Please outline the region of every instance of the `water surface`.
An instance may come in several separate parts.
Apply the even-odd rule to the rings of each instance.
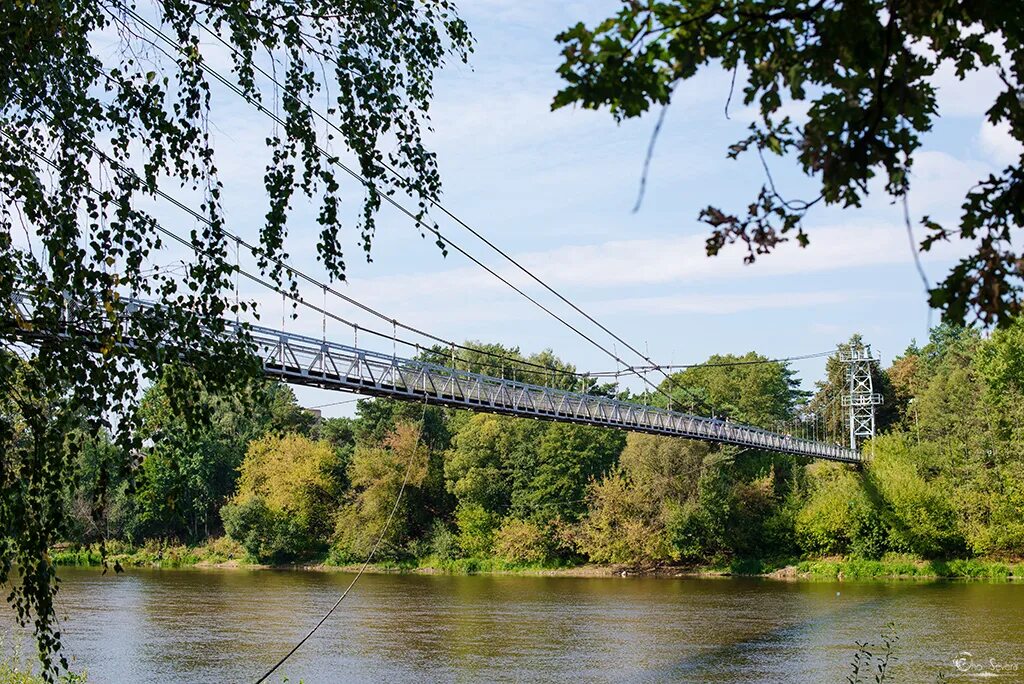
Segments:
[[[931,682],[941,670],[953,681],[968,681],[953,662],[977,675],[996,666],[1002,681],[1024,681],[1024,585],[1008,583],[921,583],[785,582],[755,579],[584,578],[496,576],[366,575],[324,627],[278,672],[292,682],[549,681],[598,682],[845,682],[858,641],[875,641],[887,622],[895,621],[900,638],[892,671],[897,682]],[[334,602],[352,575],[296,571],[132,569],[118,577],[91,569],[64,569],[59,603],[68,649],[77,669],[88,669],[90,682],[251,682],[290,648]]]

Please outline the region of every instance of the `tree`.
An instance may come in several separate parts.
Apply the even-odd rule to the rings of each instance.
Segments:
[[[564,423],[553,423],[544,433],[538,449],[536,473],[530,482],[525,504],[530,514],[545,522],[559,517],[569,520],[577,519],[585,509],[585,494],[588,481],[601,477],[614,466],[625,443],[625,436],[621,431]]]
[[[200,384],[197,377],[187,369],[169,367],[158,382],[146,390],[141,403],[139,436],[152,444],[142,450],[143,460],[134,482],[136,491],[132,499],[133,516],[128,525],[129,536],[137,540],[154,537],[171,537],[191,541],[206,537],[212,529],[219,528],[218,512],[234,492],[238,472],[251,442],[270,434],[310,434],[315,416],[298,406],[291,388],[278,383],[258,380],[230,394],[211,392]],[[168,386],[171,378],[180,374],[187,376],[194,389],[189,403],[191,412],[202,412],[207,418],[197,425],[178,410]]]
[[[714,410],[739,422],[771,428],[779,421],[790,418],[797,400],[803,397],[793,371],[784,363],[771,362],[764,356],[751,352],[742,356],[731,355],[712,355],[705,363],[674,374],[661,383],[662,390],[673,395],[680,406],[687,406],[697,397]]]
[[[412,516],[409,521],[409,533],[414,536],[427,531],[435,518],[444,518],[450,513],[454,505],[446,489],[443,458],[444,450],[449,447],[451,438],[450,421],[452,412],[446,408],[382,398],[357,402],[356,443],[372,450],[387,444],[402,423],[419,425],[420,439],[427,450],[428,457],[426,473],[420,485],[411,489],[406,496]]]
[[[877,511],[872,510],[870,502],[855,473],[840,465],[822,462],[808,468],[810,491],[805,502],[796,515],[795,532],[800,548],[806,552],[827,555],[845,554],[857,550],[861,552],[855,555],[874,557],[886,550],[884,537],[875,544],[864,543],[872,536],[867,533],[863,521],[878,517]]]
[[[337,486],[330,477],[336,455],[327,443],[312,441],[300,435],[292,434],[281,436],[268,436],[251,443],[241,466],[237,492],[222,512],[226,531],[242,545],[250,555],[262,562],[278,562],[306,556],[326,547],[332,530],[332,521],[340,496]]]
[[[294,275],[278,264],[286,254],[286,226],[294,198],[304,195],[319,206],[317,253],[331,277],[344,278],[340,174],[346,175],[328,144],[352,150],[366,189],[356,230],[359,245],[369,254],[381,201],[397,192],[414,198],[421,219],[441,189],[435,157],[422,142],[434,74],[448,59],[465,60],[472,44],[466,27],[448,0],[392,3],[300,3],[272,0],[243,3],[160,0],[141,9],[131,0],[44,0],[4,4],[0,26],[0,296],[4,313],[0,326],[0,384],[5,398],[12,396],[20,362],[27,364],[25,391],[13,400],[28,432],[17,440],[9,429],[0,434],[0,450],[7,466],[17,466],[28,486],[23,494],[3,488],[0,581],[16,580],[12,595],[23,623],[33,617],[44,671],[49,678],[59,644],[52,622],[53,569],[45,554],[62,522],[62,512],[46,512],[80,446],[73,443],[67,459],[62,450],[70,416],[86,415],[92,435],[109,430],[125,461],[138,445],[137,389],[173,360],[195,369],[209,387],[232,388],[256,374],[245,329],[236,334],[221,318],[252,307],[252,302],[233,303],[235,268],[221,204],[223,189],[210,132],[211,80],[226,79],[257,112],[280,111],[267,124],[266,219],[253,253],[272,281],[295,290]],[[144,207],[150,198],[165,200],[176,185],[195,198],[192,233],[183,238],[196,254],[177,277],[156,267],[166,234]],[[233,73],[215,74],[206,56],[227,46]],[[158,301],[158,307],[137,309],[127,304],[129,294]],[[31,296],[30,311],[16,308],[13,296],[23,290]],[[273,107],[260,89],[277,73]],[[311,108],[315,106],[328,122],[325,130]],[[112,51],[100,37],[117,35]]]
[[[629,433],[619,461],[624,472],[635,485],[644,490],[646,496],[659,504],[672,500],[679,502],[695,495],[699,478],[705,462],[712,450],[712,446],[705,442],[637,433]]]
[[[336,468],[330,475],[343,489],[347,489],[349,485],[348,478],[348,469],[353,457],[356,439],[357,421],[350,418],[331,418],[320,421],[315,427],[313,432],[315,439],[329,443],[335,451],[336,457]]]
[[[451,449],[445,452],[444,467],[446,486],[457,502],[455,520],[459,530],[460,547],[470,555],[483,556],[490,552],[495,542],[495,534],[508,512],[525,513],[528,509],[531,483],[536,473],[537,457],[542,436],[548,428],[547,424],[536,421],[486,414],[463,414],[456,425]],[[520,544],[528,544],[529,533],[538,527],[512,527],[506,530],[506,542],[512,545],[503,552],[506,559],[519,558]]]
[[[385,438],[380,446],[357,445],[349,471],[351,486],[347,501],[337,516],[331,554],[336,561],[363,560],[381,539],[379,557],[394,557],[400,554],[410,537],[410,499],[414,491],[421,486],[427,476],[429,453],[421,438],[421,425],[402,422]],[[399,499],[404,481],[406,485],[406,495]]]
[[[531,481],[536,473],[537,455],[542,437],[549,425],[543,422],[486,414],[468,415],[458,427],[453,439],[452,448],[445,455],[445,475],[448,489],[461,503],[481,505],[490,511],[503,515],[513,508],[518,514],[523,512]]]
[[[647,563],[660,560],[668,556],[669,551],[660,502],[650,497],[646,488],[634,485],[623,472],[615,471],[590,486],[588,511],[578,527],[576,543],[579,549],[596,563]]]
[[[517,381],[569,390],[588,391],[597,387],[595,379],[578,377],[574,366],[562,361],[550,348],[526,357],[518,347],[509,347],[496,343],[485,343],[478,341],[466,341],[461,350],[449,349],[436,345],[424,351],[420,356],[422,360],[475,373],[501,377]]]
[[[105,434],[87,439],[73,466],[73,476],[67,488],[68,502],[65,507],[71,514],[67,532],[68,539],[89,543],[96,542],[103,543],[108,539],[122,536],[129,521],[130,501],[128,494],[129,485],[123,469],[119,465],[119,452]]]
[[[928,450],[913,445],[906,435],[887,435],[878,439],[876,454],[869,471],[869,482],[877,498],[885,504],[881,513],[889,529],[889,537],[894,548],[927,557],[946,556],[962,552],[965,543],[957,523],[956,509],[949,494],[948,482],[936,477],[933,469],[928,468]]]
[[[938,113],[932,77],[943,66],[952,66],[960,78],[981,67],[995,70],[1004,86],[986,113],[991,125],[1005,124],[1013,138],[1024,143],[1024,28],[1018,4],[994,1],[963,3],[950,0],[927,2],[792,0],[764,3],[757,0],[663,0],[641,3],[624,0],[619,12],[591,28],[579,23],[558,35],[564,60],[558,70],[566,84],[554,99],[553,108],[576,104],[595,109],[606,106],[617,120],[640,116],[653,106],[669,106],[675,86],[716,62],[741,82],[744,104],[757,106],[760,115],[747,136],[729,148],[730,159],[752,150],[760,157],[768,177],[744,215],[708,205],[699,216],[712,230],[706,249],[711,256],[735,241],[746,245],[749,263],[792,237],[805,247],[809,240],[802,221],[815,204],[859,206],[877,177],[893,201],[906,201],[915,155]],[[960,323],[970,316],[986,324],[1006,325],[1022,309],[1021,254],[1016,233],[1024,224],[1024,157],[979,181],[965,198],[958,228],[943,226],[925,216],[922,222],[928,231],[919,248],[956,237],[973,241],[973,253],[958,262],[940,285],[930,291],[930,305],[941,308],[946,319]],[[791,160],[820,187],[815,196],[803,200],[783,196],[768,171],[765,152]],[[786,113],[788,104],[808,102],[807,123],[795,123]]]

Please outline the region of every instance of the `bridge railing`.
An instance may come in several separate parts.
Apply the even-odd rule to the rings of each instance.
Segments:
[[[371,351],[285,331],[258,326],[245,326],[261,358],[265,374],[289,382],[483,411],[614,428],[709,441],[808,457],[851,463],[861,463],[860,453],[843,446],[799,438],[725,420],[694,415],[678,411],[460,370],[439,364]],[[14,304],[20,316],[31,318],[32,299],[27,293],[16,293]],[[134,313],[143,313],[156,307],[153,303],[137,299],[128,300],[128,309]]]
[[[438,364],[370,351],[315,338],[255,326],[248,329],[261,352],[267,374],[289,381],[374,395],[396,397],[505,414],[573,422],[717,442],[829,460],[857,463],[861,460],[859,453],[843,446],[799,438],[725,420],[699,416],[677,411],[460,370]]]

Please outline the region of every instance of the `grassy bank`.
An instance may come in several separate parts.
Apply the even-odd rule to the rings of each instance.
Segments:
[[[250,564],[250,560],[242,547],[229,537],[220,537],[199,545],[168,544],[157,540],[151,540],[140,546],[133,546],[114,541],[106,543],[106,563],[111,564],[118,563],[123,566],[141,566],[175,568],[201,565]],[[98,544],[86,546],[64,547],[53,550],[51,557],[55,564],[66,566],[101,566],[104,556]]]
[[[433,556],[375,563],[366,570],[380,573],[510,574],[533,574],[575,576],[760,576],[784,579],[839,580],[923,579],[1024,580],[1024,562],[995,559],[962,559],[928,560],[908,555],[890,554],[878,560],[839,557],[815,559],[784,558],[770,559],[732,559],[703,564],[650,566],[573,564],[566,562],[538,564],[514,564],[495,558],[440,559]],[[255,568],[266,567],[249,558],[240,545],[227,537],[220,537],[201,545],[189,546],[150,541],[138,548],[112,541],[107,547],[107,564],[118,563],[123,566],[176,568],[198,566],[241,567]],[[103,558],[98,545],[87,547],[63,548],[53,551],[52,558],[59,566],[100,566]],[[358,569],[359,565],[334,565],[323,559],[311,559],[305,562],[278,566],[328,571],[349,571]]]
[[[0,684],[45,684],[46,680],[36,672],[36,668],[17,662],[9,660],[0,663]],[[85,684],[88,680],[86,674],[73,673],[62,675],[58,680],[58,684]]]
[[[795,565],[797,573],[813,578],[830,579],[877,579],[884,578],[907,579],[932,579],[937,578],[991,580],[1024,580],[1024,562],[992,559],[970,559],[924,560],[909,556],[891,556],[880,560],[844,559],[803,560]]]

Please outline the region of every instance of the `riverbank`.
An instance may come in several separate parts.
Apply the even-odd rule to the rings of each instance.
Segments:
[[[763,577],[781,580],[886,580],[895,579],[1024,580],[1024,561],[997,559],[923,559],[908,555],[890,554],[878,560],[838,557],[814,559],[735,559],[714,563],[677,565],[511,564],[498,559],[468,558],[441,560],[432,557],[374,564],[367,567],[366,572],[379,573],[456,574],[513,574],[543,576],[584,577],[640,576],[655,577],[721,577],[736,576]],[[268,565],[253,562],[239,544],[226,536],[195,546],[164,544],[154,541],[137,548],[114,542],[107,545],[105,560],[109,568],[146,567],[175,568],[189,567],[261,569],[295,569],[324,572],[354,572],[359,570],[360,564],[336,565],[317,558],[303,563]],[[97,545],[87,547],[66,547],[54,550],[52,557],[56,564],[68,566],[101,566],[105,558]]]

